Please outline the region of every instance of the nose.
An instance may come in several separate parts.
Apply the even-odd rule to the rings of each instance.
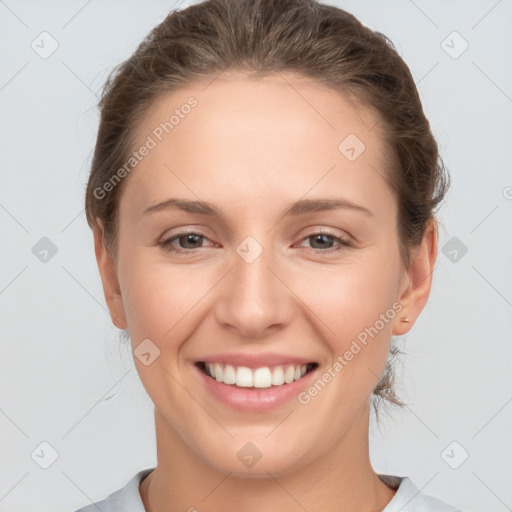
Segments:
[[[280,275],[279,267],[269,251],[264,250],[253,261],[250,252],[257,250],[249,245],[238,249],[233,259],[233,267],[220,285],[215,303],[215,316],[217,321],[222,328],[237,332],[238,336],[249,340],[260,341],[272,331],[283,328],[289,321],[292,307],[290,297],[291,292]],[[243,251],[249,246],[249,251]]]

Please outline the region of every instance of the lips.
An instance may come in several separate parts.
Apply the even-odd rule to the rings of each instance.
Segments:
[[[255,412],[260,413],[269,412],[294,400],[317,376],[320,364],[313,358],[307,358],[269,352],[257,354],[243,353],[222,353],[206,355],[197,360],[191,362],[204,389],[208,396],[207,400],[213,398],[216,403],[241,412]]]
[[[270,412],[295,401],[300,393],[304,391],[318,377],[319,367],[318,363],[306,363],[306,373],[290,383],[286,383],[263,388],[238,386],[234,384],[227,384],[218,381],[210,375],[205,361],[197,361],[193,366],[206,394],[204,399],[207,404],[211,399],[218,404],[241,413],[261,413]],[[242,372],[258,372],[265,366],[250,368],[246,366]],[[216,362],[208,364],[214,364],[214,373],[216,364],[220,365],[223,371],[227,363]],[[241,382],[247,386],[250,381]],[[260,375],[257,379],[264,379]],[[268,373],[266,383],[268,385]],[[236,366],[237,370],[241,367]]]

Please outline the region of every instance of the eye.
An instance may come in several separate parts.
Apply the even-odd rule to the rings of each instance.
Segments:
[[[208,239],[199,232],[182,232],[157,244],[166,251],[177,254],[190,254],[195,252],[203,247],[203,241]],[[319,253],[331,253],[340,251],[347,247],[352,247],[351,241],[341,236],[337,236],[328,232],[322,231],[321,232],[313,233],[302,239],[302,241],[312,239],[314,245],[320,244],[318,247],[312,247],[312,249]],[[328,240],[330,239],[338,244],[338,248],[332,249],[333,243]],[[176,241],[181,247],[175,246]]]
[[[331,253],[340,251],[347,247],[351,247],[352,245],[350,241],[346,238],[329,233],[329,232],[322,231],[320,232],[311,234],[304,238],[303,241],[311,239],[313,240],[313,244],[319,244],[319,247],[312,247],[316,252],[325,253]],[[332,244],[328,241],[330,239],[339,244],[337,248],[331,250]],[[326,247],[327,244],[330,247]]]
[[[193,253],[202,246],[202,241],[206,240],[206,237],[200,233],[194,232],[184,232],[176,235],[159,243],[158,245],[167,251],[174,253],[182,254],[187,253]],[[178,241],[179,244],[186,247],[183,249],[172,244],[174,241]]]

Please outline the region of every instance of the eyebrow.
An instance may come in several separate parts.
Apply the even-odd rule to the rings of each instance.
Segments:
[[[373,214],[369,209],[345,199],[301,199],[288,207],[283,213],[283,217],[292,216],[299,216],[314,212],[338,209],[351,209],[363,213],[368,216],[373,216]],[[189,213],[210,216],[214,216],[223,219],[224,217],[221,211],[217,207],[210,203],[205,201],[197,201],[172,198],[149,207],[144,210],[144,214],[175,208]]]

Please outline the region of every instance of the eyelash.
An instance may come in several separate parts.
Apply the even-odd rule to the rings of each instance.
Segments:
[[[203,239],[208,239],[203,233],[190,231],[192,232],[182,232],[157,244],[166,251],[177,254],[185,254],[187,253],[192,254],[201,249],[202,248],[188,249],[180,249],[173,246],[172,242],[184,236],[191,235],[197,235]],[[316,236],[321,235],[327,236],[340,244],[337,249],[329,249],[325,250],[319,249],[311,249],[315,252],[325,254],[338,252],[348,247],[352,247],[352,242],[343,237],[337,236],[325,231],[319,231],[311,234],[303,238],[301,241],[303,241]]]

